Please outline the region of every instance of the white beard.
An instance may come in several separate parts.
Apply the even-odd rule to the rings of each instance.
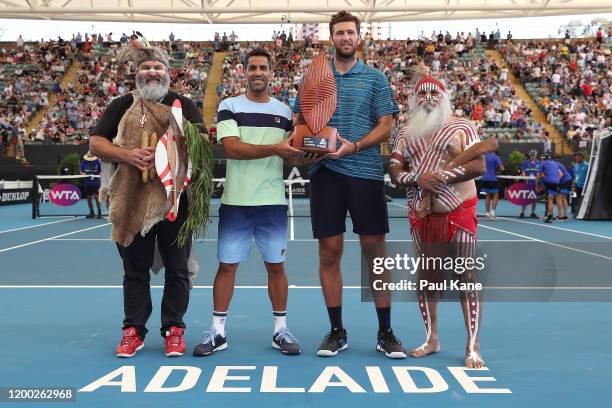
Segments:
[[[147,84],[143,78],[136,76],[136,87],[138,92],[142,98],[148,101],[156,101],[163,97],[167,94],[169,88],[170,82],[170,77],[168,73],[165,76],[161,78],[160,82],[156,83]]]
[[[405,127],[405,134],[409,141],[413,142],[425,137],[430,136],[437,132],[448,120],[451,115],[451,108],[450,99],[447,93],[443,93],[443,99],[434,109],[429,112],[421,105],[417,105],[415,96],[411,96],[409,100],[410,118],[409,122]]]

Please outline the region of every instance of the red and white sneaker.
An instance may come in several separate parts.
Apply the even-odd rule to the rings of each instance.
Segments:
[[[165,355],[169,357],[174,357],[181,356],[185,353],[186,347],[183,337],[184,331],[183,329],[176,326],[172,326],[166,331],[165,344]]]
[[[142,349],[144,345],[144,341],[139,337],[137,330],[133,327],[129,327],[123,330],[123,336],[116,350],[116,356],[126,358],[133,357],[138,350]]]

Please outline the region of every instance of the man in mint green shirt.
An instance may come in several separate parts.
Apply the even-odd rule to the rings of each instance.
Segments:
[[[218,139],[223,145],[227,158],[226,180],[219,213],[218,238],[218,255],[219,264],[213,291],[214,309],[210,331],[205,332],[202,341],[194,350],[194,356],[207,356],[216,351],[225,350],[228,345],[225,333],[225,323],[234,287],[236,273],[239,263],[248,259],[253,238],[262,255],[268,275],[268,289],[273,308],[274,326],[272,346],[285,354],[294,355],[300,353],[299,344],[286,326],[286,308],[288,292],[288,283],[284,269],[287,228],[287,212],[283,176],[283,159],[300,159],[304,154],[291,146],[289,136],[292,130],[291,111],[288,106],[269,96],[268,85],[271,78],[271,58],[267,51],[256,48],[247,55],[247,75],[248,86],[246,95],[224,99],[219,106],[217,116]]]

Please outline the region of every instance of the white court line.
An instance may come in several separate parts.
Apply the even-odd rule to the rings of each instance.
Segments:
[[[112,241],[108,238],[58,238],[56,239],[52,239],[49,241]],[[478,240],[478,242],[532,242],[532,239],[509,239],[507,240]],[[318,242],[318,239],[297,239],[293,241],[302,242]],[[401,240],[397,240],[386,240],[387,243],[394,242],[412,242],[412,239]],[[216,243],[217,239],[197,239],[196,242],[208,241]],[[361,242],[357,239],[347,239],[343,242]]]
[[[60,220],[41,224],[18,228],[8,230],[0,231],[0,234],[4,233],[17,231],[22,230],[39,227],[68,221],[72,221],[77,219],[81,219],[84,217],[71,217],[69,218]]]
[[[591,233],[572,229],[553,226],[542,223],[533,222],[518,220],[510,218],[504,217],[500,217],[501,220],[521,223],[543,227],[551,228],[559,230],[571,232],[586,235],[612,240],[612,237]]]
[[[53,239],[48,240],[50,241],[111,241],[111,239],[107,238],[55,238]]]
[[[122,285],[0,285],[0,289],[123,289]],[[509,287],[499,286],[484,286],[483,289],[504,290],[612,290],[611,286],[597,287],[591,287],[569,286],[560,287],[548,286],[520,287],[508,286]],[[289,289],[321,289],[321,286],[303,286],[289,285]],[[268,289],[268,286],[235,286],[235,289]],[[212,285],[196,285],[192,289],[213,289]],[[366,289],[369,287],[353,286],[343,286],[343,289]],[[164,289],[163,285],[152,285],[151,288],[156,289]]]
[[[75,231],[50,237],[43,239],[30,242],[7,248],[0,249],[0,253],[28,246],[47,241],[81,232],[83,232],[95,229],[109,225],[111,223],[103,224]]]
[[[605,259],[612,261],[612,257],[610,257],[596,253],[586,251],[547,241],[508,231],[488,226],[480,224],[479,223],[479,227],[487,228],[501,232],[513,235],[523,238],[531,239],[533,241],[543,243],[548,245],[557,247],[569,250],[586,254]]]
[[[531,239],[509,239],[507,240],[478,240],[478,242],[531,242]],[[413,239],[386,239],[385,241],[386,243],[395,242],[413,242]],[[317,242],[317,239],[296,239],[293,241],[312,242]],[[345,239],[344,242],[360,242],[360,239]]]
[[[478,226],[484,228],[486,228],[500,232],[512,235],[529,240],[536,242],[538,242],[557,247],[598,257],[609,260],[612,260],[612,257],[607,256],[578,249],[547,241],[516,233],[497,228],[492,227],[479,223]],[[406,208],[409,207],[398,204],[392,203],[394,205]]]

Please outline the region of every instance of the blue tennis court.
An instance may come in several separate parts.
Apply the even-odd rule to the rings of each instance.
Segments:
[[[320,358],[314,354],[329,325],[318,280],[317,242],[312,239],[309,217],[298,217],[293,220],[293,238],[288,244],[286,267],[289,281],[288,325],[301,343],[302,356],[284,356],[271,348],[272,316],[266,288],[266,273],[257,251],[239,268],[235,293],[226,327],[230,349],[207,358],[183,357],[171,359],[164,356],[162,339],[156,335],[164,274],[152,277],[154,308],[144,349],[131,359],[117,359],[113,353],[121,335],[122,307],[122,267],[115,245],[109,239],[110,225],[106,219],[62,218],[31,219],[31,207],[24,205],[0,207],[0,279],[1,319],[4,330],[0,343],[2,364],[0,387],[23,388],[63,387],[77,390],[75,404],[82,407],[195,405],[218,404],[305,406],[373,406],[406,406],[414,404],[449,407],[532,406],[576,407],[588,401],[595,406],[609,406],[612,362],[610,349],[612,302],[600,301],[562,301],[562,295],[547,302],[485,302],[480,346],[487,365],[487,370],[462,369],[466,334],[459,304],[449,302],[440,304],[441,353],[421,359],[390,360],[375,351],[377,323],[373,305],[362,301],[358,236],[347,232],[342,267],[344,279],[344,322],[348,332],[350,349],[334,358]],[[609,222],[570,221],[545,225],[539,220],[517,220],[518,208],[501,201],[497,220],[479,219],[479,240],[506,246],[510,254],[519,242],[543,248],[553,247],[571,257],[582,257],[612,264],[611,230]],[[187,324],[186,339],[189,353],[200,340],[200,333],[210,326],[212,302],[211,286],[216,270],[216,218],[204,237],[193,245],[201,266],[185,320]],[[393,305],[393,329],[408,349],[423,343],[424,331],[416,303],[399,301]],[[391,233],[387,237],[393,244],[411,246],[407,218],[390,218]],[[601,287],[599,300],[612,300],[612,287]],[[403,202],[398,200],[389,205],[402,209]],[[521,267],[521,253],[516,254],[517,267]],[[576,293],[590,288],[572,288]]]

